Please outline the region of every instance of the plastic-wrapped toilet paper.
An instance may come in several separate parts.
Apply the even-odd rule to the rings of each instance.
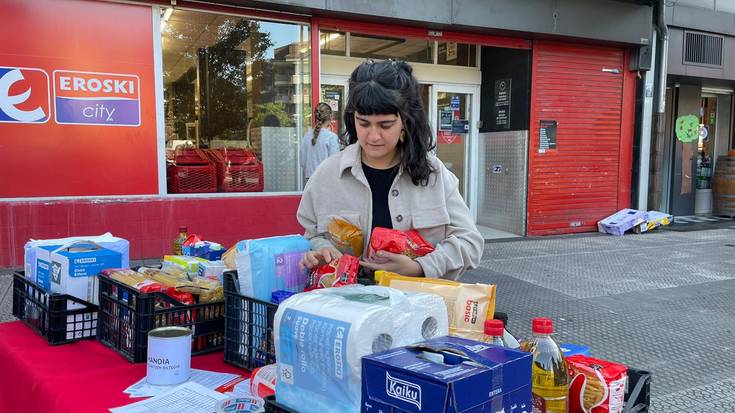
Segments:
[[[444,331],[448,331],[448,316],[444,299],[440,296],[435,294],[403,292],[415,308],[422,309],[422,313],[419,318],[412,319],[412,322],[408,324],[407,328],[411,329],[410,336],[419,336],[426,340],[434,337],[441,336]]]
[[[278,376],[276,392],[278,402],[304,413],[335,413],[360,412],[361,358],[366,355],[396,347],[408,345],[433,337],[448,334],[448,325],[446,307],[441,296],[417,293],[407,294],[391,288],[375,286],[350,286],[348,287],[323,289],[295,295],[282,303],[279,307],[274,319],[274,334],[278,364]]]

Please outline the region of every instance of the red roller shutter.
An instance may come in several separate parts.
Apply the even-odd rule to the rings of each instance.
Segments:
[[[626,49],[539,41],[534,43],[533,60],[528,193],[528,235],[542,235],[589,231],[596,231],[596,222],[629,204],[635,79],[626,70]],[[557,121],[557,133],[556,148],[540,153],[539,122],[543,120]]]

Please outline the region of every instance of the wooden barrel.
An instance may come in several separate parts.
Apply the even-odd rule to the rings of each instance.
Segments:
[[[714,174],[713,183],[713,214],[720,215],[735,217],[735,156],[722,156],[718,158]]]

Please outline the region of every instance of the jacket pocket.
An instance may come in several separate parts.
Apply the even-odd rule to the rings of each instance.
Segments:
[[[345,220],[361,229],[361,218],[360,214],[349,212],[344,213],[328,214],[322,214],[318,215],[317,220],[317,233],[323,234],[328,232],[328,226],[331,221],[336,218]]]
[[[413,216],[413,227],[416,229],[422,229],[431,228],[448,225],[450,222],[449,215],[444,205],[431,208],[424,208],[416,210]]]

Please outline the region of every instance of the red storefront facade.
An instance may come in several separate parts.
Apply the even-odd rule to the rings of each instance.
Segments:
[[[171,194],[166,187],[166,152],[169,132],[169,109],[164,110],[162,55],[171,61],[159,40],[162,11],[157,5],[76,0],[10,1],[1,6],[10,18],[0,29],[6,41],[0,53],[0,70],[25,74],[28,80],[39,69],[48,75],[47,89],[21,80],[8,89],[8,100],[32,90],[31,97],[14,106],[24,114],[41,107],[44,116],[22,122],[10,116],[0,124],[0,232],[0,268],[21,265],[23,244],[29,240],[109,232],[131,240],[131,258],[150,258],[166,254],[180,224],[226,246],[242,239],[301,232],[295,217],[302,181],[297,176],[274,192],[250,193]],[[461,70],[465,79],[476,79],[476,89],[469,89],[467,80],[448,81],[449,86],[465,92],[467,113],[464,117],[477,124],[480,99],[480,48],[526,51],[531,55],[527,118],[527,188],[523,188],[525,221],[521,235],[546,235],[595,230],[596,221],[630,204],[633,126],[636,77],[628,68],[630,50],[626,47],[517,36],[503,36],[381,24],[263,10],[226,7],[179,1],[175,9],[258,19],[261,29],[272,21],[296,24],[309,45],[297,44],[309,65],[283,75],[282,82],[300,75],[302,90],[289,90],[284,94],[308,96],[304,101],[284,104],[296,107],[292,112],[307,113],[324,95],[325,67],[351,64],[358,53],[326,57],[324,53],[324,32],[377,36],[395,36],[427,43],[434,54],[433,63],[419,63],[417,73],[426,78],[428,105],[437,113],[443,110],[436,101],[446,94],[435,79],[453,72],[437,65],[437,52],[449,56],[449,49],[464,44],[476,53]],[[473,141],[481,138],[479,133],[464,136],[463,154],[453,155],[456,147],[446,146],[447,156],[459,156],[468,201],[478,216],[484,205],[476,199],[485,166]],[[540,148],[540,121],[557,121],[555,146]],[[106,95],[104,86],[118,79],[127,79],[129,88],[119,87],[118,96]],[[101,123],[113,108],[128,115],[114,125]],[[65,105],[83,104],[78,120],[64,111]],[[308,127],[308,115],[292,126],[294,130]],[[262,52],[279,54],[279,49],[272,45]],[[195,125],[197,143],[202,119]],[[248,75],[247,90],[255,85]],[[263,140],[260,151],[267,151]]]

